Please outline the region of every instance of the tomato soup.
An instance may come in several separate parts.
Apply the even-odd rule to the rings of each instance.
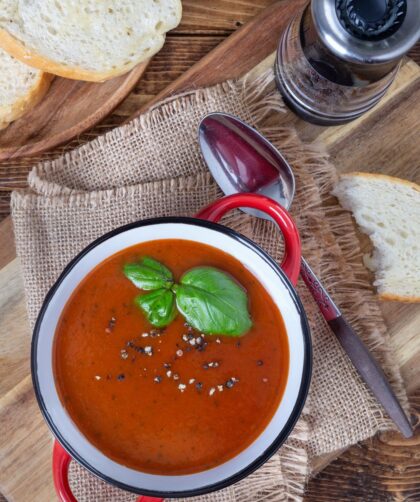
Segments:
[[[118,463],[143,472],[167,475],[189,474],[214,467],[230,459],[250,445],[262,432],[274,414],[285,389],[288,374],[289,352],[284,324],[278,308],[258,280],[236,259],[213,247],[191,241],[170,239],[147,242],[125,249],[101,263],[79,284],[64,308],[56,330],[54,342],[54,375],[60,398],[70,417],[85,437],[103,453]],[[241,337],[205,335],[191,328],[180,313],[165,329],[153,328],[133,300],[140,292],[123,274],[124,266],[145,256],[152,257],[170,269],[176,281],[189,269],[199,266],[215,267],[231,275],[247,291],[249,312],[254,325]]]

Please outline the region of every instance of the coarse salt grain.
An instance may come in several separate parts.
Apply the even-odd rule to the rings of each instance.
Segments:
[[[172,371],[170,370],[169,369],[166,373],[166,374],[169,379],[172,375]]]
[[[180,349],[176,351],[176,355],[179,357],[182,357],[183,355],[183,351]]]
[[[218,337],[216,340],[216,343],[220,344],[221,342],[221,341]]]
[[[179,380],[179,375],[176,373],[173,374],[173,379],[175,380]]]
[[[95,378],[97,380],[101,380],[101,376],[96,375]]]
[[[224,385],[218,385],[217,387],[220,393],[221,392],[222,392],[224,387],[222,386]]]
[[[209,395],[212,396],[215,392],[216,390],[213,386],[209,391]]]
[[[142,333],[141,337],[142,336],[144,338],[149,336],[149,333]]]
[[[189,381],[189,384],[193,384],[195,381],[194,377],[193,379],[192,377]]]
[[[145,354],[149,355],[147,356],[152,356],[153,354],[153,350],[151,346],[146,346],[144,349]]]
[[[178,385],[178,389],[182,392],[184,392],[185,388],[186,390],[186,385],[181,383]]]

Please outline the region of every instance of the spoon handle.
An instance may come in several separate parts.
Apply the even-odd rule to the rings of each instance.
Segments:
[[[304,258],[301,258],[301,276],[311,293],[324,317],[361,377],[394,422],[405,438],[413,437],[413,429],[390,385],[385,375],[369,350],[343,316],[341,312],[321,283]]]
[[[326,321],[329,321],[338,317],[341,316],[341,312],[319,280],[305,259],[302,256],[301,261],[301,271],[300,269],[301,276],[316,302]]]

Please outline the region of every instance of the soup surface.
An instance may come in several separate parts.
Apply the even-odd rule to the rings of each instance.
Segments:
[[[288,374],[289,350],[282,317],[272,299],[259,282],[239,261],[216,248],[186,240],[171,239],[147,242],[121,251],[100,264],[81,282],[65,306],[57,327],[54,343],[54,374],[60,398],[73,421],[88,440],[106,455],[119,463],[144,472],[171,475],[192,473],[208,469],[227,461],[251,444],[263,430],[272,417],[283,394]],[[188,326],[180,313],[166,329],[153,329],[133,300],[140,292],[123,274],[124,264],[135,262],[145,256],[150,256],[169,267],[177,281],[189,268],[206,265],[216,267],[230,274],[246,289],[253,326],[248,333],[240,337],[203,335]]]

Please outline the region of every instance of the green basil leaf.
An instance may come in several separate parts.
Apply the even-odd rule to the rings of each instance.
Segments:
[[[174,285],[172,289],[176,294],[176,303],[179,310],[184,316],[189,324],[196,329],[206,334],[238,336],[242,335],[250,329],[252,324],[247,306],[247,295],[243,288],[227,274],[217,269],[210,267],[197,267],[184,274],[179,285]]]
[[[149,257],[144,257],[139,263],[127,264],[124,267],[124,274],[134,285],[140,289],[147,290],[156,290],[162,288],[170,289],[173,283],[173,277],[171,271],[161,263]]]
[[[176,315],[175,296],[173,292],[164,288],[146,294],[137,296],[135,300],[136,305],[144,312],[149,322],[156,327],[164,327],[170,324],[174,319]]]

